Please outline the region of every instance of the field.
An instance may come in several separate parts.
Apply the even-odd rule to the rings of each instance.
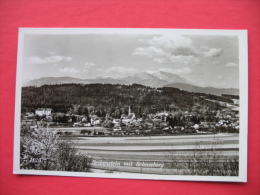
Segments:
[[[208,162],[210,164],[222,164],[231,160],[232,161],[238,162],[239,144],[239,134],[208,134],[192,135],[158,136],[144,136],[122,137],[99,137],[83,136],[79,134],[80,128],[73,128],[69,130],[74,133],[71,137],[76,144],[80,152],[87,154],[92,157],[92,168],[96,170],[104,170],[105,172],[118,173],[124,172],[133,173],[164,174],[189,174],[190,168],[193,162],[198,161]],[[102,129],[95,128],[95,131],[102,131]],[[64,132],[69,129],[58,129]],[[92,131],[94,129],[88,128]]]

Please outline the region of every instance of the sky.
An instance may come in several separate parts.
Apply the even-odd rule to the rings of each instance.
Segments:
[[[238,36],[176,34],[167,32],[159,34],[62,34],[26,34],[24,38],[23,58],[22,67],[24,80],[45,77],[58,77],[67,76],[85,79],[92,79],[98,77],[109,77],[118,78],[125,75],[134,73],[163,71],[177,74],[185,78],[195,85],[202,86],[209,86],[221,88],[239,88],[239,55]]]

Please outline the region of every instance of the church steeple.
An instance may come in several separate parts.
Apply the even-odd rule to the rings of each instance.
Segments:
[[[129,108],[128,115],[131,114],[131,109],[129,104]]]

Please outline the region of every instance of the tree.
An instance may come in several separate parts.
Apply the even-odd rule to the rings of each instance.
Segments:
[[[72,123],[76,122],[77,120],[76,121],[76,116],[74,114],[72,117]]]
[[[88,115],[88,108],[86,107],[85,106],[84,113],[87,117]]]
[[[54,131],[45,128],[41,128],[35,130],[32,134],[21,138],[20,151],[20,165],[21,169],[47,170],[68,171],[86,172],[90,171],[91,158],[84,154],[79,153],[78,148],[77,150],[76,144],[69,140],[69,139],[64,141],[58,142],[59,135]]]
[[[55,153],[56,151],[55,146],[57,145],[57,141],[58,135],[53,131],[48,129],[42,128],[38,129],[37,129],[29,136],[23,137],[21,140],[21,168],[30,169],[39,169],[48,170],[52,169],[52,164],[55,158]]]
[[[92,133],[91,132],[90,130],[84,130],[84,129],[80,131],[80,135],[81,134],[85,135],[87,132],[88,135]]]
[[[178,166],[180,166],[183,171],[181,174],[196,175],[219,176],[238,176],[239,170],[239,160],[235,157],[230,157],[223,155],[219,149],[222,145],[222,141],[218,139],[213,138],[212,142],[209,143],[209,145],[201,145],[201,143],[196,143],[194,147],[191,152],[186,155],[182,156],[178,160],[178,155],[174,153],[175,152],[170,153],[166,156],[169,161],[166,165],[168,165],[167,168],[172,169],[179,169]]]
[[[65,140],[67,141],[60,142],[58,145],[57,150],[57,168],[62,171],[72,171],[85,172],[89,172],[90,170],[91,159],[86,155],[79,153],[77,148],[75,144],[69,140]]]
[[[79,107],[78,110],[78,115],[82,115],[82,107]]]

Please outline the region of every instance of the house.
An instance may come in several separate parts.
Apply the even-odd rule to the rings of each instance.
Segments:
[[[91,119],[91,124],[94,125],[100,125],[101,123],[99,119]]]
[[[121,120],[119,119],[113,119],[112,123],[116,124],[121,122]]]
[[[161,113],[157,113],[156,116],[156,117],[162,121],[166,121],[166,117],[167,118],[169,114],[166,112],[159,112]]]
[[[114,129],[113,127],[113,131],[121,131],[122,130],[120,126],[120,124],[115,124]]]
[[[35,111],[35,115],[41,116],[46,115],[46,116],[51,115],[52,109],[50,108],[39,108]]]
[[[34,117],[34,113],[30,112],[28,112],[24,114],[26,115],[24,116],[30,117]]]

